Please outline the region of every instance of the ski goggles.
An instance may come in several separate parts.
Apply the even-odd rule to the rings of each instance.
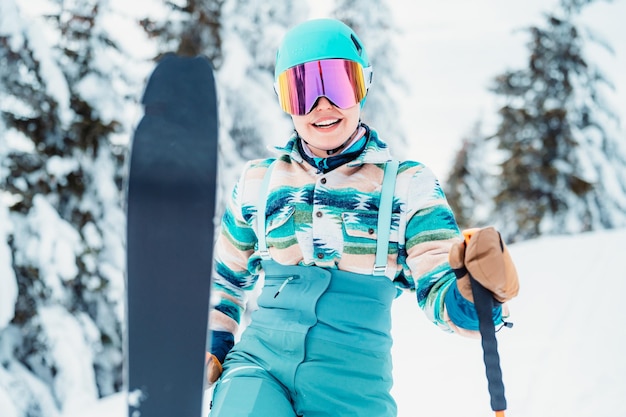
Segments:
[[[342,59],[326,59],[304,63],[291,67],[279,74],[274,86],[276,92],[278,96],[280,105],[283,111],[292,115],[305,115],[311,111],[320,97],[325,97],[338,107],[344,109],[350,108],[364,99],[371,83],[372,71],[371,66],[365,68],[360,64],[354,61]]]

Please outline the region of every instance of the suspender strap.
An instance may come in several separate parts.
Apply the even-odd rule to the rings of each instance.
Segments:
[[[263,260],[271,260],[268,249],[266,239],[266,213],[268,193],[271,174],[275,165],[275,160],[269,166],[265,174],[258,197],[257,212],[257,232],[258,248],[260,255]]]
[[[384,177],[382,185],[380,203],[378,217],[378,236],[375,262],[373,275],[385,275],[387,267],[388,250],[391,225],[391,219],[396,177],[399,165],[398,160],[390,160],[385,166]]]

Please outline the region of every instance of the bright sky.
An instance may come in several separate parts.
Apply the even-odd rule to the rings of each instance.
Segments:
[[[526,43],[528,39],[527,33],[513,30],[544,22],[541,13],[557,5],[557,0],[474,0],[470,2],[462,0],[432,0],[424,2],[392,2],[399,26],[405,33],[398,46],[400,64],[412,86],[402,117],[407,126],[411,148],[408,156],[427,164],[441,177],[447,176],[449,165],[460,140],[480,118],[493,118],[495,114],[495,96],[489,93],[486,87],[493,77],[508,69],[520,68],[527,59]],[[619,94],[606,97],[616,108],[622,120],[622,126],[626,125],[626,26],[623,22],[626,11],[626,0],[616,0],[612,3],[601,1],[583,10],[583,17],[595,32],[603,36],[615,50],[614,57],[598,48],[590,53],[602,60],[601,67],[615,84]]]

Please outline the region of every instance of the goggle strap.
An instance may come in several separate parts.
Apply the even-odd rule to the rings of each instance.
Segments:
[[[371,86],[373,77],[373,70],[371,65],[367,67],[360,67],[362,68],[365,85],[366,91],[369,90],[370,86]]]

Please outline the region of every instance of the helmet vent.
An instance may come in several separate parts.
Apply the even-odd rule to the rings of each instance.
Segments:
[[[362,55],[362,51],[363,49],[359,42],[353,34],[350,34],[351,38],[356,48],[359,55],[360,56]]]

